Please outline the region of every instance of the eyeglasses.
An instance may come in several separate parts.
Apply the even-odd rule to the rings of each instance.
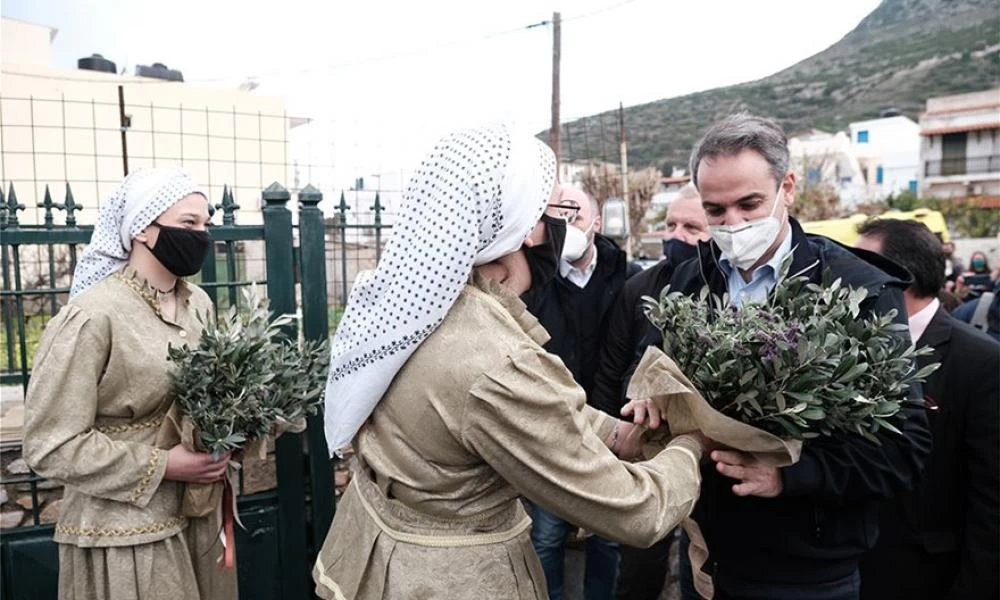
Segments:
[[[560,218],[566,220],[568,224],[575,222],[579,214],[580,206],[574,203],[554,203],[546,205],[545,214],[551,217]]]

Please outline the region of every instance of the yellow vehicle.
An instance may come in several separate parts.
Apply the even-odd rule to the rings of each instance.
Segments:
[[[826,236],[848,246],[853,246],[858,238],[857,228],[871,217],[861,214],[856,214],[846,218],[806,222],[802,222],[803,229],[808,233]],[[898,211],[892,210],[879,215],[878,218],[888,218],[920,221],[941,238],[942,242],[950,242],[950,236],[945,219],[939,211],[923,208],[911,211]]]

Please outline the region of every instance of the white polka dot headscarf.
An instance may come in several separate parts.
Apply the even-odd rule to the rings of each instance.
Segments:
[[[187,170],[179,168],[150,168],[138,170],[128,175],[121,184],[101,206],[91,241],[82,254],[75,269],[70,294],[71,298],[123,268],[127,264],[134,236],[151,224],[161,214],[189,194],[198,193],[207,197]]]
[[[374,273],[355,282],[343,317],[334,338],[326,393],[325,432],[331,453],[345,448],[371,413],[409,356],[441,323],[467,281],[474,266],[485,264],[518,250],[539,219],[551,195],[556,179],[555,157],[550,149],[532,136],[513,134],[507,127],[501,125],[459,131],[443,138],[423,161],[408,184],[391,238]]]

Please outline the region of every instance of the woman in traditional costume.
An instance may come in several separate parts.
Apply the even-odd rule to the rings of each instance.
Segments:
[[[565,227],[556,195],[554,154],[534,137],[512,135],[504,126],[461,131],[444,138],[420,165],[410,182],[391,238],[374,273],[356,282],[334,341],[326,399],[326,437],[332,450],[341,450],[353,440],[357,467],[314,568],[317,595],[329,599],[424,598],[540,599],[547,596],[543,572],[530,542],[530,521],[518,499],[522,496],[584,529],[630,545],[647,546],[667,535],[692,510],[698,495],[702,439],[679,435],[650,460],[629,464],[612,453],[637,440],[634,427],[585,405],[585,394],[559,359],[541,348],[549,337],[518,297],[556,274]]]
[[[24,458],[39,475],[66,485],[54,537],[59,546],[59,597],[63,599],[135,599],[236,600],[236,569],[222,570],[215,563],[221,553],[219,516],[189,519],[180,514],[184,482],[209,483],[224,478],[228,456],[213,462],[211,455],[187,450],[180,445],[164,450],[154,444],[165,414],[173,401],[166,349],[198,340],[202,327],[197,317],[213,310],[206,292],[182,279],[199,271],[210,247],[208,201],[186,170],[159,167],[131,173],[101,208],[92,238],[75,270],[68,304],[49,322],[36,355],[26,399]]]

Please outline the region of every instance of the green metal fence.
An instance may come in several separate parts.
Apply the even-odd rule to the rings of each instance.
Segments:
[[[329,334],[327,287],[327,227],[319,207],[323,195],[309,185],[298,194],[298,236],[294,233],[290,193],[276,182],[263,191],[263,225],[237,225],[238,204],[227,187],[217,208],[222,211],[222,224],[211,228],[216,250],[206,259],[199,281],[219,308],[239,302],[239,288],[256,283],[264,285],[275,313],[296,313],[301,302],[301,334],[308,339],[325,339]],[[304,434],[284,434],[275,444],[276,487],[259,493],[241,494],[238,504],[244,529],[237,529],[237,557],[241,594],[243,599],[304,598],[312,597],[311,564],[326,535],[334,514],[333,464],[329,459],[320,415],[311,418]],[[17,214],[26,208],[18,202],[13,183],[6,191],[0,190],[0,248],[3,282],[0,298],[3,342],[0,346],[0,384],[4,390],[26,390],[31,374],[32,348],[45,323],[68,300],[69,282],[81,247],[89,241],[93,228],[77,225],[75,214],[80,207],[67,183],[62,203],[54,202],[48,187],[39,206],[45,210],[43,225],[21,225]],[[13,474],[10,457],[18,455],[19,441],[0,442],[0,455],[4,455],[2,484],[9,503],[18,492],[31,498],[28,522],[3,531],[0,541],[1,592],[4,598],[42,600],[56,597],[57,552],[52,537],[53,525],[44,523],[41,496],[54,494],[53,485],[23,467]],[[257,279],[247,258],[248,250],[264,246]],[[59,212],[64,214],[63,224],[54,223]],[[346,231],[346,222],[330,226]],[[300,335],[295,327],[286,334]],[[246,492],[241,476],[240,492]]]

